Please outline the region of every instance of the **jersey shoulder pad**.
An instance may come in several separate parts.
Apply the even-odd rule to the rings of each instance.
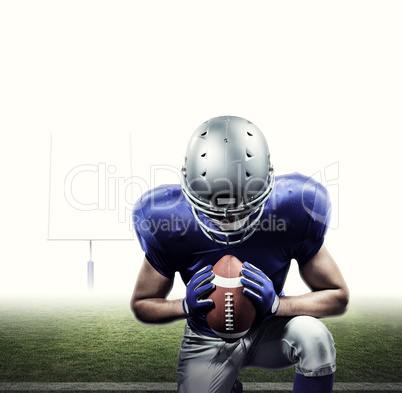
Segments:
[[[155,188],[144,193],[134,205],[132,217],[135,231],[144,249],[144,241],[153,247],[160,251],[164,251],[164,243],[175,233],[180,229],[181,216],[189,210],[184,196],[179,185],[163,185]]]
[[[331,208],[330,198],[328,192],[324,186],[313,178],[297,173],[292,173],[294,174],[278,176],[276,180],[274,191],[270,198],[270,211],[283,218],[289,223],[289,227],[302,234],[307,234],[313,229],[321,233],[326,230],[329,223]]]
[[[278,207],[288,208],[293,206],[293,208],[301,208],[310,216],[314,219],[318,219],[326,215],[331,206],[328,191],[323,185],[313,178],[297,173],[287,175],[277,176],[274,192],[272,198]]]

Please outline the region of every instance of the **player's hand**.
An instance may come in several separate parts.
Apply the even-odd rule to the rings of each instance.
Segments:
[[[212,270],[212,266],[209,265],[196,272],[187,285],[186,292],[186,296],[183,301],[183,309],[187,316],[190,317],[205,315],[209,310],[213,308],[214,304],[213,300],[205,298],[215,289],[215,285],[211,283],[215,276]]]
[[[277,312],[279,305],[279,298],[276,293],[272,282],[265,273],[253,265],[245,261],[241,272],[242,276],[241,281],[244,287],[243,293],[250,298],[259,313],[265,316],[273,315]]]

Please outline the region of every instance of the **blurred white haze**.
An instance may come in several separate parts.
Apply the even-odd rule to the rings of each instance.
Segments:
[[[95,267],[95,285],[93,293],[130,296],[143,258],[143,253],[132,231],[129,217],[132,203],[146,190],[163,183],[177,183],[188,139],[196,127],[209,118],[220,115],[234,115],[244,117],[256,124],[266,136],[277,175],[297,171],[321,181],[329,189],[333,206],[333,216],[326,243],[348,282],[352,296],[401,297],[402,260],[399,248],[401,215],[400,144],[402,96],[401,3],[397,1],[278,2],[205,1],[201,3],[157,0],[152,2],[111,1],[61,2],[42,1],[0,2],[0,128],[1,132],[0,155],[1,181],[0,204],[0,298],[40,295],[46,296],[87,294],[87,262],[90,258],[89,239],[99,239],[92,242],[92,257]],[[307,291],[293,264],[285,290],[288,295]],[[171,296],[182,296],[184,285],[178,282]]]

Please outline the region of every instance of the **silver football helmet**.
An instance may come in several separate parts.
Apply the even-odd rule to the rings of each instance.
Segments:
[[[182,189],[185,196],[192,206],[193,213],[204,234],[216,243],[230,245],[238,244],[249,238],[255,231],[262,214],[264,205],[272,192],[274,181],[274,173],[270,161],[270,155],[267,143],[262,133],[254,124],[243,118],[231,116],[222,116],[208,120],[196,129],[188,144],[185,159],[185,163],[182,169]]]

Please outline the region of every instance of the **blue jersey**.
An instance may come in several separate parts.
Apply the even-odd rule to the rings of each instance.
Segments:
[[[172,279],[178,271],[184,283],[188,283],[195,272],[207,265],[213,265],[224,255],[233,255],[243,262],[247,261],[264,271],[272,281],[278,295],[282,291],[292,258],[301,265],[307,262],[318,252],[324,241],[324,237],[329,223],[331,207],[327,190],[319,183],[310,178],[295,173],[276,177],[274,188],[266,204],[258,226],[253,235],[244,242],[237,245],[223,245],[215,243],[204,235],[193,214],[191,206],[183,195],[179,185],[164,185],[147,192],[135,203],[133,214],[134,228],[148,261],[162,275]],[[206,334],[213,335],[204,318],[189,318],[189,326]]]

